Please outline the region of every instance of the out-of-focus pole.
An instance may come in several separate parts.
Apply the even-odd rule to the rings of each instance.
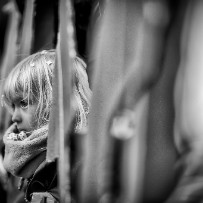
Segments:
[[[34,6],[35,0],[28,0],[30,1],[25,1],[25,8],[23,17],[23,21],[21,35],[20,46],[18,52],[18,59],[19,61],[28,56],[31,52],[33,36],[33,28],[34,10]]]
[[[73,60],[76,55],[75,46],[74,30],[72,12],[73,12],[71,2],[70,0],[60,0],[59,3],[59,28],[57,48],[56,50],[57,54],[56,66],[54,75],[53,90],[53,107],[52,109],[49,127],[49,136],[48,143],[47,160],[50,161],[58,157],[59,190],[60,194],[60,202],[63,203],[71,202],[70,191],[70,153],[68,144],[71,127],[71,123],[73,116],[73,109],[71,109],[72,88],[72,84],[71,80],[72,76],[72,72]]]

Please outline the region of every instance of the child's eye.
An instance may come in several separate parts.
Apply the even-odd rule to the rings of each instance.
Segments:
[[[20,101],[20,106],[22,109],[26,109],[28,106],[28,102],[23,100]]]
[[[12,103],[11,105],[11,109],[14,110],[15,108],[15,104]]]

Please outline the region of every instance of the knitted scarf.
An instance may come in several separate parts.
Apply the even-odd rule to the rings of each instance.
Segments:
[[[5,146],[5,154],[3,163],[6,170],[12,174],[19,177],[28,178],[32,176],[40,164],[44,161],[46,157],[47,139],[48,133],[47,135],[48,130],[47,126],[45,126],[37,130],[33,131],[31,135],[23,140],[15,140],[9,139],[9,135],[7,134],[4,135],[3,139]]]

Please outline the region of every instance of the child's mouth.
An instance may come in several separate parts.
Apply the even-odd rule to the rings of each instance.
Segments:
[[[25,133],[27,137],[31,135],[30,134],[33,132],[29,131],[28,131],[24,129],[17,126],[16,125],[16,130],[15,128],[14,133],[18,134],[23,133]]]
[[[26,133],[26,130],[22,129],[17,127],[16,132],[13,132],[17,134],[18,134],[22,132]]]

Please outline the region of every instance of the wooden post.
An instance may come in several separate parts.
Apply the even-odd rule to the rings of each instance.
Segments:
[[[20,47],[18,51],[18,61],[22,61],[21,60],[29,55],[30,55],[32,46],[33,34],[33,28],[34,10],[34,6],[35,0],[31,0],[29,1],[25,1],[25,8],[23,18],[22,31],[20,43]]]
[[[73,20],[73,13],[71,2],[70,0],[60,0],[59,7],[59,28],[57,50],[56,49],[57,54],[56,65],[54,77],[53,98],[53,106],[51,114],[49,129],[49,136],[48,143],[47,160],[50,161],[57,157],[59,158],[58,166],[59,182],[60,202],[62,203],[71,202],[70,189],[70,153],[68,144],[71,127],[72,120],[74,115],[73,110],[71,107],[72,89],[72,72],[73,60],[76,55],[75,46],[74,28],[72,20]]]

